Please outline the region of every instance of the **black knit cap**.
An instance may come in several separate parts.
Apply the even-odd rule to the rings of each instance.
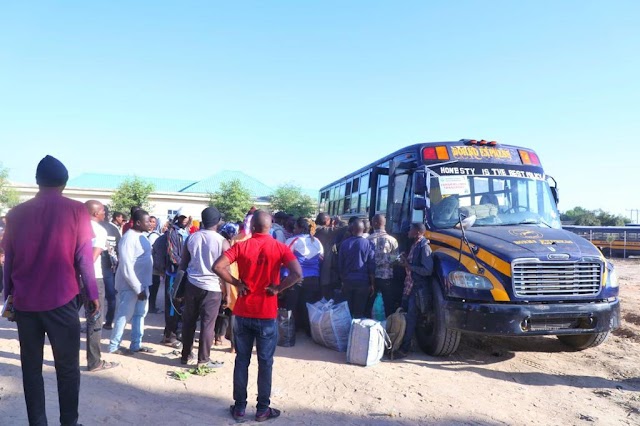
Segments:
[[[69,176],[68,171],[64,164],[54,157],[47,154],[38,164],[36,174],[36,182],[39,186],[48,187],[57,187],[66,185]]]
[[[214,226],[218,224],[221,218],[221,214],[216,207],[207,207],[201,213],[203,225],[205,229]]]

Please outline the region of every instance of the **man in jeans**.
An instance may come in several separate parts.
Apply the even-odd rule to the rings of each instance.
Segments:
[[[236,358],[234,372],[234,386],[233,395],[235,402],[230,408],[232,417],[237,420],[244,419],[247,402],[248,369],[255,340],[258,360],[258,391],[256,421],[264,421],[280,416],[280,411],[270,407],[273,359],[278,338],[278,328],[276,322],[278,302],[277,294],[292,286],[301,279],[302,273],[300,265],[289,248],[270,236],[271,217],[266,211],[256,210],[251,220],[251,238],[236,244],[224,253],[214,264],[214,270],[222,280],[236,286],[238,290],[238,298],[233,310],[235,321],[233,330],[236,348]],[[229,271],[229,266],[234,262],[238,263],[239,279],[234,278]],[[281,265],[288,267],[289,275],[279,284]]]
[[[122,237],[119,247],[119,265],[116,273],[115,282],[116,290],[118,291],[114,326],[111,335],[109,352],[125,355],[137,352],[144,352],[151,353],[156,351],[148,347],[141,346],[144,329],[144,319],[147,313],[148,305],[148,289],[151,285],[153,264],[150,244],[148,240],[142,233],[147,232],[150,226],[149,215],[146,211],[139,209],[132,215],[133,225]],[[126,324],[130,320],[132,325],[130,349],[121,348],[120,345]]]
[[[408,235],[409,239],[414,241],[406,258],[401,258],[407,274],[405,280],[405,284],[403,298],[407,305],[406,326],[405,336],[399,350],[396,353],[396,358],[402,358],[406,356],[411,347],[411,342],[416,328],[419,311],[418,306],[418,293],[422,292],[426,299],[430,300],[431,291],[430,284],[430,279],[433,269],[433,260],[429,242],[424,236],[426,229],[424,224],[420,223],[413,223],[410,228]]]
[[[39,191],[34,198],[11,209],[7,216],[7,225],[2,242],[6,258],[4,269],[5,299],[12,297],[19,338],[24,394],[30,425],[46,425],[45,391],[42,373],[44,343],[46,334],[52,347],[55,364],[60,410],[60,424],[64,426],[77,425],[80,381],[79,355],[80,347],[80,324],[78,310],[78,300],[79,288],[76,276],[80,275],[89,303],[90,312],[98,313],[100,306],[92,257],[92,240],[93,236],[90,217],[82,203],[65,198],[62,193],[68,179],[68,171],[60,161],[48,155],[38,163],[36,175]]]

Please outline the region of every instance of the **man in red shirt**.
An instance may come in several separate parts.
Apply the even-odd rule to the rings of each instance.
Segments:
[[[213,269],[223,280],[237,287],[238,291],[238,299],[233,310],[235,321],[233,330],[236,348],[233,397],[236,403],[230,407],[232,417],[237,420],[244,418],[247,402],[248,369],[255,339],[258,361],[258,391],[256,421],[263,421],[278,417],[281,411],[270,407],[273,359],[278,338],[277,315],[277,294],[292,286],[302,278],[302,271],[300,265],[291,251],[287,246],[272,238],[270,234],[271,216],[266,211],[258,210],[253,213],[251,221],[252,238],[236,244],[228,250],[215,262]],[[229,271],[229,266],[234,262],[238,263],[239,279],[234,278]],[[279,285],[280,269],[283,264],[288,268],[289,274]]]
[[[65,425],[76,425],[78,418],[78,402],[80,382],[79,356],[80,344],[80,326],[78,310],[79,285],[76,276],[80,274],[91,314],[98,317],[100,307],[93,263],[91,219],[85,206],[81,203],[61,196],[68,179],[67,169],[60,161],[47,155],[37,166],[36,179],[39,189],[36,197],[13,208],[7,216],[7,226],[3,241],[6,258],[4,269],[5,289],[5,300],[12,295],[19,340],[24,392],[30,425],[46,425],[45,395],[42,371],[45,332],[53,350],[58,387],[60,410],[60,424]]]

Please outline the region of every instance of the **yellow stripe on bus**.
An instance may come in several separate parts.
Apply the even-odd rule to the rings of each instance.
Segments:
[[[484,274],[478,274],[478,268],[476,263],[473,258],[467,255],[463,255],[461,258],[461,262],[467,269],[471,273],[484,276],[492,283],[493,287],[491,291],[493,297],[495,301],[510,301],[508,294],[502,284],[495,275],[485,268]],[[456,260],[460,257],[460,253],[448,248],[438,248],[436,251],[450,256]]]
[[[479,247],[476,257],[485,263],[506,276],[511,278],[511,268],[510,264],[487,251]],[[428,231],[424,234],[428,238],[435,241],[439,241],[455,248],[456,250],[460,248],[460,239],[443,234]],[[463,243],[463,252],[471,254],[470,249]]]

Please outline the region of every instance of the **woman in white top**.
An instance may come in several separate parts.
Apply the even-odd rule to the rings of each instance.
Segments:
[[[321,299],[320,274],[320,269],[324,254],[322,245],[320,241],[314,237],[315,229],[315,223],[309,219],[301,217],[296,220],[294,231],[295,236],[287,240],[286,244],[292,251],[296,257],[302,268],[303,276],[302,283],[291,288],[286,296],[286,309],[292,310],[298,328],[303,328],[308,335],[310,335],[310,330],[306,303],[315,303]]]

